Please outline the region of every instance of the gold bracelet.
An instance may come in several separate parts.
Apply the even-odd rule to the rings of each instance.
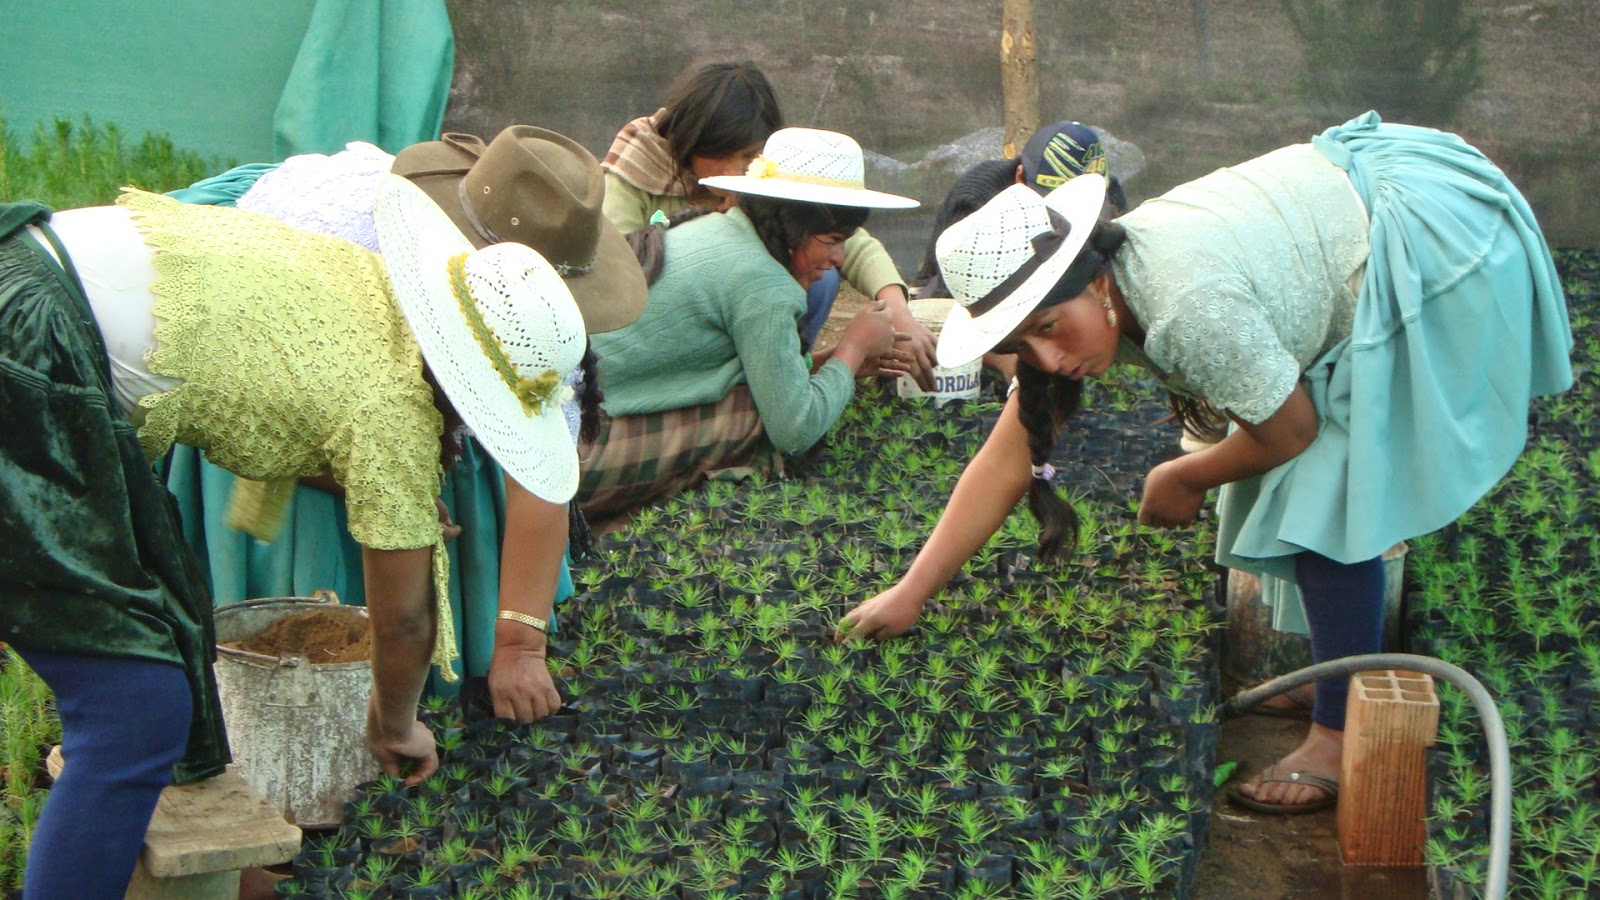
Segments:
[[[531,627],[542,633],[548,634],[548,628],[547,621],[527,614],[509,610],[503,610],[498,613],[497,619],[517,622]]]

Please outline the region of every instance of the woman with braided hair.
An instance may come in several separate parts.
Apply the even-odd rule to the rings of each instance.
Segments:
[[[1077,410],[1084,378],[1101,376],[1116,360],[1142,366],[1168,389],[1190,431],[1227,435],[1210,447],[1158,465],[1146,477],[1138,518],[1144,524],[1175,528],[1194,520],[1210,488],[1220,488],[1217,558],[1225,566],[1296,579],[1302,592],[1316,661],[1378,651],[1381,644],[1384,548],[1446,525],[1470,508],[1511,467],[1526,441],[1529,399],[1571,386],[1571,331],[1551,255],[1524,199],[1498,168],[1454,134],[1383,122],[1369,113],[1315,137],[1180,186],[1114,221],[1100,220],[1105,184],[1099,175],[1080,176],[1043,198],[1021,186],[1008,189],[938,239],[939,264],[958,303],[937,345],[940,365],[959,365],[994,349],[1019,353],[1019,385],[983,447],[961,477],[942,518],[903,580],[847,614],[840,636],[887,637],[909,629],[926,601],[991,536],[1025,492],[1041,525],[1041,556],[1058,558],[1073,545],[1075,516],[1053,487],[1050,457],[1060,424]],[[1317,685],[1311,730],[1304,743],[1233,794],[1235,802],[1258,811],[1301,813],[1329,807],[1337,798],[1347,685],[1332,680]]]
[[[1106,213],[1113,216],[1127,211],[1127,201],[1119,179],[1110,173],[1107,149],[1094,129],[1074,121],[1060,121],[1036,130],[1017,157],[979,161],[962,174],[951,188],[934,218],[932,234],[917,278],[920,283],[916,293],[922,297],[946,298],[950,293],[937,264],[936,249],[937,238],[952,225],[979,209],[1001,192],[1014,185],[1024,184],[1043,196],[1076,176],[1099,173],[1107,176]],[[991,352],[984,355],[983,365],[1000,373],[1008,382],[1018,374],[1015,355]]]

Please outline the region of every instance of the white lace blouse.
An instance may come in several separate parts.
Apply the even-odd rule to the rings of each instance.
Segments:
[[[1128,236],[1113,265],[1124,299],[1146,333],[1142,349],[1125,340],[1120,358],[1148,367],[1165,387],[1202,399],[1253,424],[1266,420],[1285,402],[1307,367],[1349,335],[1368,249],[1369,218],[1347,175],[1307,143],[1286,147],[1176,187],[1118,219]]]

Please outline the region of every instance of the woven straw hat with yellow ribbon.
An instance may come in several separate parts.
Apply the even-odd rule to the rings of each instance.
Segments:
[[[581,361],[587,345],[583,319],[560,273],[536,251],[521,243],[498,243],[476,250],[446,213],[416,185],[397,175],[387,175],[378,192],[374,218],[383,258],[399,308],[437,381],[479,442],[515,481],[546,501],[563,504],[573,497],[578,486],[579,462],[561,405],[572,393],[566,383]]]
[[[700,180],[702,185],[727,191],[803,202],[868,208],[901,209],[917,207],[919,202],[908,197],[867,189],[864,184],[864,156],[859,144],[847,135],[827,130],[794,127],[777,130],[767,139],[762,154],[753,161],[744,175],[711,177]]]

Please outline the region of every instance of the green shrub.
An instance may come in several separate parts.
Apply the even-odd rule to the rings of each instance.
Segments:
[[[116,124],[95,125],[86,115],[79,125],[59,116],[49,125],[40,123],[28,145],[0,117],[0,201],[35,199],[59,209],[112,203],[122,185],[129,185],[160,192],[180,188],[228,168],[228,163],[203,159],[193,151],[179,150],[166,135],[147,134],[131,142]]]
[[[59,741],[60,731],[49,690],[12,650],[6,649],[0,656],[0,893],[21,889],[29,839],[46,794],[37,781],[44,748]]]

